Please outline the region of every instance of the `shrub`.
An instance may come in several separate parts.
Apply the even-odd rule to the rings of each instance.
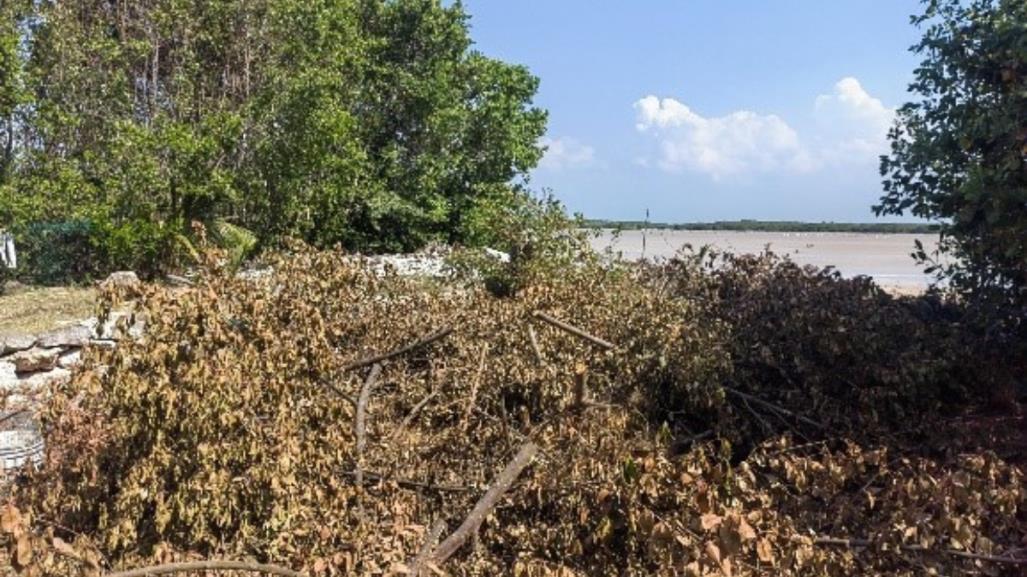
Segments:
[[[87,280],[102,272],[104,259],[102,251],[94,244],[97,228],[93,222],[86,220],[73,220],[58,222],[41,222],[29,223],[14,229],[19,257],[19,267],[15,274],[23,280],[44,285],[58,285]]]

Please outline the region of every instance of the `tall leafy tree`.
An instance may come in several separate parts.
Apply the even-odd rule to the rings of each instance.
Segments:
[[[472,50],[467,14],[458,2],[445,7],[440,0],[91,0],[62,2],[32,2],[39,24],[32,36],[28,76],[33,94],[32,143],[19,170],[18,194],[0,197],[0,203],[37,219],[83,217],[100,224],[106,251],[120,261],[131,260],[132,247],[148,247],[147,263],[167,258],[161,251],[194,220],[222,219],[252,229],[267,243],[283,236],[298,236],[316,244],[375,250],[412,249],[432,240],[459,241],[477,237],[470,214],[511,200],[511,192],[541,157],[537,142],[545,128],[546,114],[531,104],[539,82],[526,69],[488,58]]]
[[[922,40],[912,49],[923,57],[910,89],[918,98],[902,107],[891,135],[891,153],[881,160],[885,194],[875,209],[878,214],[910,215],[943,221],[941,249],[953,258],[935,264],[934,269],[969,296],[998,305],[1027,304],[1027,4],[1021,0],[927,0],[924,13],[912,21],[925,29]],[[921,248],[920,258],[931,259]]]
[[[26,37],[30,4],[27,0],[5,0],[0,6],[0,187],[7,183],[13,170],[15,157],[18,150],[18,135],[24,123],[21,113],[29,98],[25,84],[25,54],[24,41]]]

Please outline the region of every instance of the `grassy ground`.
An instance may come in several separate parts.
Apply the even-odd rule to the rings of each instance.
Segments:
[[[63,287],[52,288],[20,288],[0,295],[0,336],[18,334],[32,334],[90,317],[94,314],[96,292],[91,288]]]

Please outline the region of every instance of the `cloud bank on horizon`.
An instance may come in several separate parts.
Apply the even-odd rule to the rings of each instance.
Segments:
[[[659,150],[655,163],[644,157],[639,164],[654,166],[671,173],[687,171],[705,174],[716,181],[762,173],[780,172],[801,174],[848,165],[875,164],[879,156],[888,150],[887,135],[896,111],[869,94],[855,77],[845,77],[836,83],[831,94],[822,94],[813,99],[811,114],[815,120],[809,132],[801,133],[778,115],[739,110],[719,117],[705,117],[675,98],[649,95],[635,102],[636,130],[650,136]]]

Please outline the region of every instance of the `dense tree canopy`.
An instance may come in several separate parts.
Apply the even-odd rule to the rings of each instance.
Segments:
[[[892,152],[882,160],[885,194],[876,210],[880,214],[909,214],[943,221],[942,248],[956,258],[940,266],[940,273],[969,295],[1022,304],[1027,302],[1027,96],[1027,4],[1021,0],[929,0],[924,14],[913,21],[925,28],[924,37],[913,50],[924,57],[910,90],[919,98],[902,107],[891,135]]]
[[[27,130],[18,150],[3,157],[17,160],[0,194],[0,222],[83,219],[103,231],[104,252],[120,262],[161,260],[190,221],[221,219],[252,230],[265,242],[290,235],[324,246],[339,243],[354,249],[389,250],[414,248],[432,240],[460,241],[470,236],[474,215],[509,201],[511,192],[541,157],[537,142],[545,129],[546,113],[531,104],[539,82],[524,68],[485,57],[472,49],[467,16],[459,2],[447,7],[438,0],[81,0],[25,3],[33,13],[18,13],[5,1],[0,29],[0,125]]]

